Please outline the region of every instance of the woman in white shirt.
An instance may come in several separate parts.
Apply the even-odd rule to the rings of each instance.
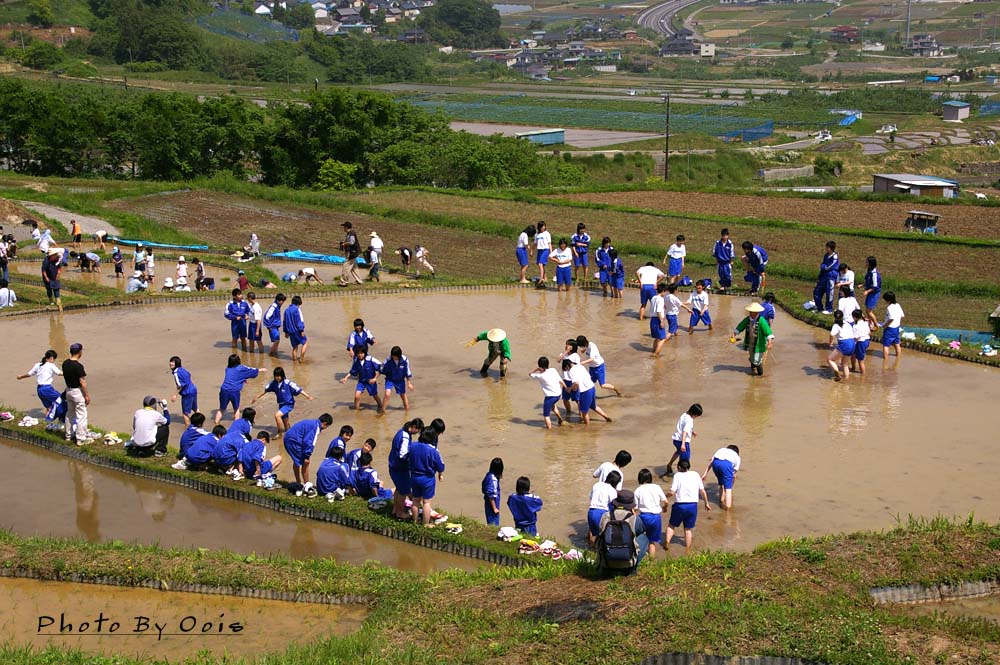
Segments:
[[[888,304],[886,317],[883,323],[883,329],[882,344],[884,349],[883,356],[883,360],[888,359],[888,352],[890,348],[895,349],[897,359],[901,354],[901,321],[905,315],[902,308],[896,301],[896,297],[893,291],[884,293],[883,298]]]
[[[539,271],[539,286],[544,286],[546,276],[546,272],[545,268],[548,261],[551,248],[551,234],[547,231],[545,222],[541,221],[537,223],[537,231],[535,235],[536,253],[537,255],[536,260]]]
[[[60,393],[52,387],[52,383],[55,377],[64,374],[55,361],[59,355],[52,349],[46,351],[42,360],[35,364],[26,374],[18,375],[16,380],[21,380],[32,376],[36,377],[37,386],[36,392],[45,410],[48,411],[56,399],[60,398]]]
[[[533,252],[531,242],[534,238],[536,234],[536,227],[533,225],[529,225],[519,234],[516,246],[516,256],[520,269],[520,283],[529,283],[526,275],[530,257]]]
[[[828,363],[835,375],[835,381],[840,381],[849,377],[849,366],[848,359],[852,357],[855,351],[856,337],[852,323],[846,321],[842,311],[838,310],[834,314],[835,322],[830,331],[830,344],[832,349],[828,357]]]

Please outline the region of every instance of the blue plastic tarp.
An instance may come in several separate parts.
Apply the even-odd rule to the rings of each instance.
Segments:
[[[141,244],[148,247],[174,249],[207,251],[210,248],[206,245],[182,245],[158,243],[142,240],[136,240],[124,239],[112,236],[111,240],[117,244],[128,245],[132,246]]]
[[[333,255],[327,255],[299,250],[281,252],[267,254],[269,257],[287,259],[335,264],[339,265],[345,262],[345,257]],[[358,256],[357,265],[365,265],[364,260]]]
[[[857,115],[849,115],[844,118],[840,121],[839,121],[838,125],[843,126],[847,126],[852,124],[858,120]]]

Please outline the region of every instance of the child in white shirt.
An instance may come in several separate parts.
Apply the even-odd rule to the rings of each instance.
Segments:
[[[554,413],[560,426],[565,422],[558,410],[557,404],[562,395],[563,389],[563,384],[558,371],[550,367],[548,358],[543,356],[538,359],[538,367],[530,373],[529,377],[539,381],[543,394],[543,416],[546,429],[552,429],[550,415]]]

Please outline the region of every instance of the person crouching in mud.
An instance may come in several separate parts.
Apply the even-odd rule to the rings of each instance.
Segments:
[[[771,348],[774,336],[767,320],[759,315],[765,310],[761,303],[753,302],[744,309],[749,313],[735,328],[729,340],[735,344],[737,334],[746,330],[743,340],[743,348],[748,351],[751,373],[762,377],[764,360],[767,353]]]
[[[511,359],[509,342],[505,330],[498,328],[494,328],[480,333],[477,337],[466,343],[466,348],[470,348],[480,341],[488,340],[488,355],[483,364],[480,371],[481,376],[486,377],[488,374],[488,369],[495,360],[500,359],[500,376],[505,378],[507,371],[508,365]]]

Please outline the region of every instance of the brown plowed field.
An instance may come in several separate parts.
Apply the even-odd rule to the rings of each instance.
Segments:
[[[551,198],[558,198],[681,213],[766,218],[808,223],[824,226],[857,229],[873,229],[896,232],[902,231],[907,210],[918,209],[942,215],[941,230],[944,235],[1000,240],[1000,208],[973,206],[934,205],[888,202],[845,201],[764,196],[719,194],[690,192],[642,191],[561,195]]]

